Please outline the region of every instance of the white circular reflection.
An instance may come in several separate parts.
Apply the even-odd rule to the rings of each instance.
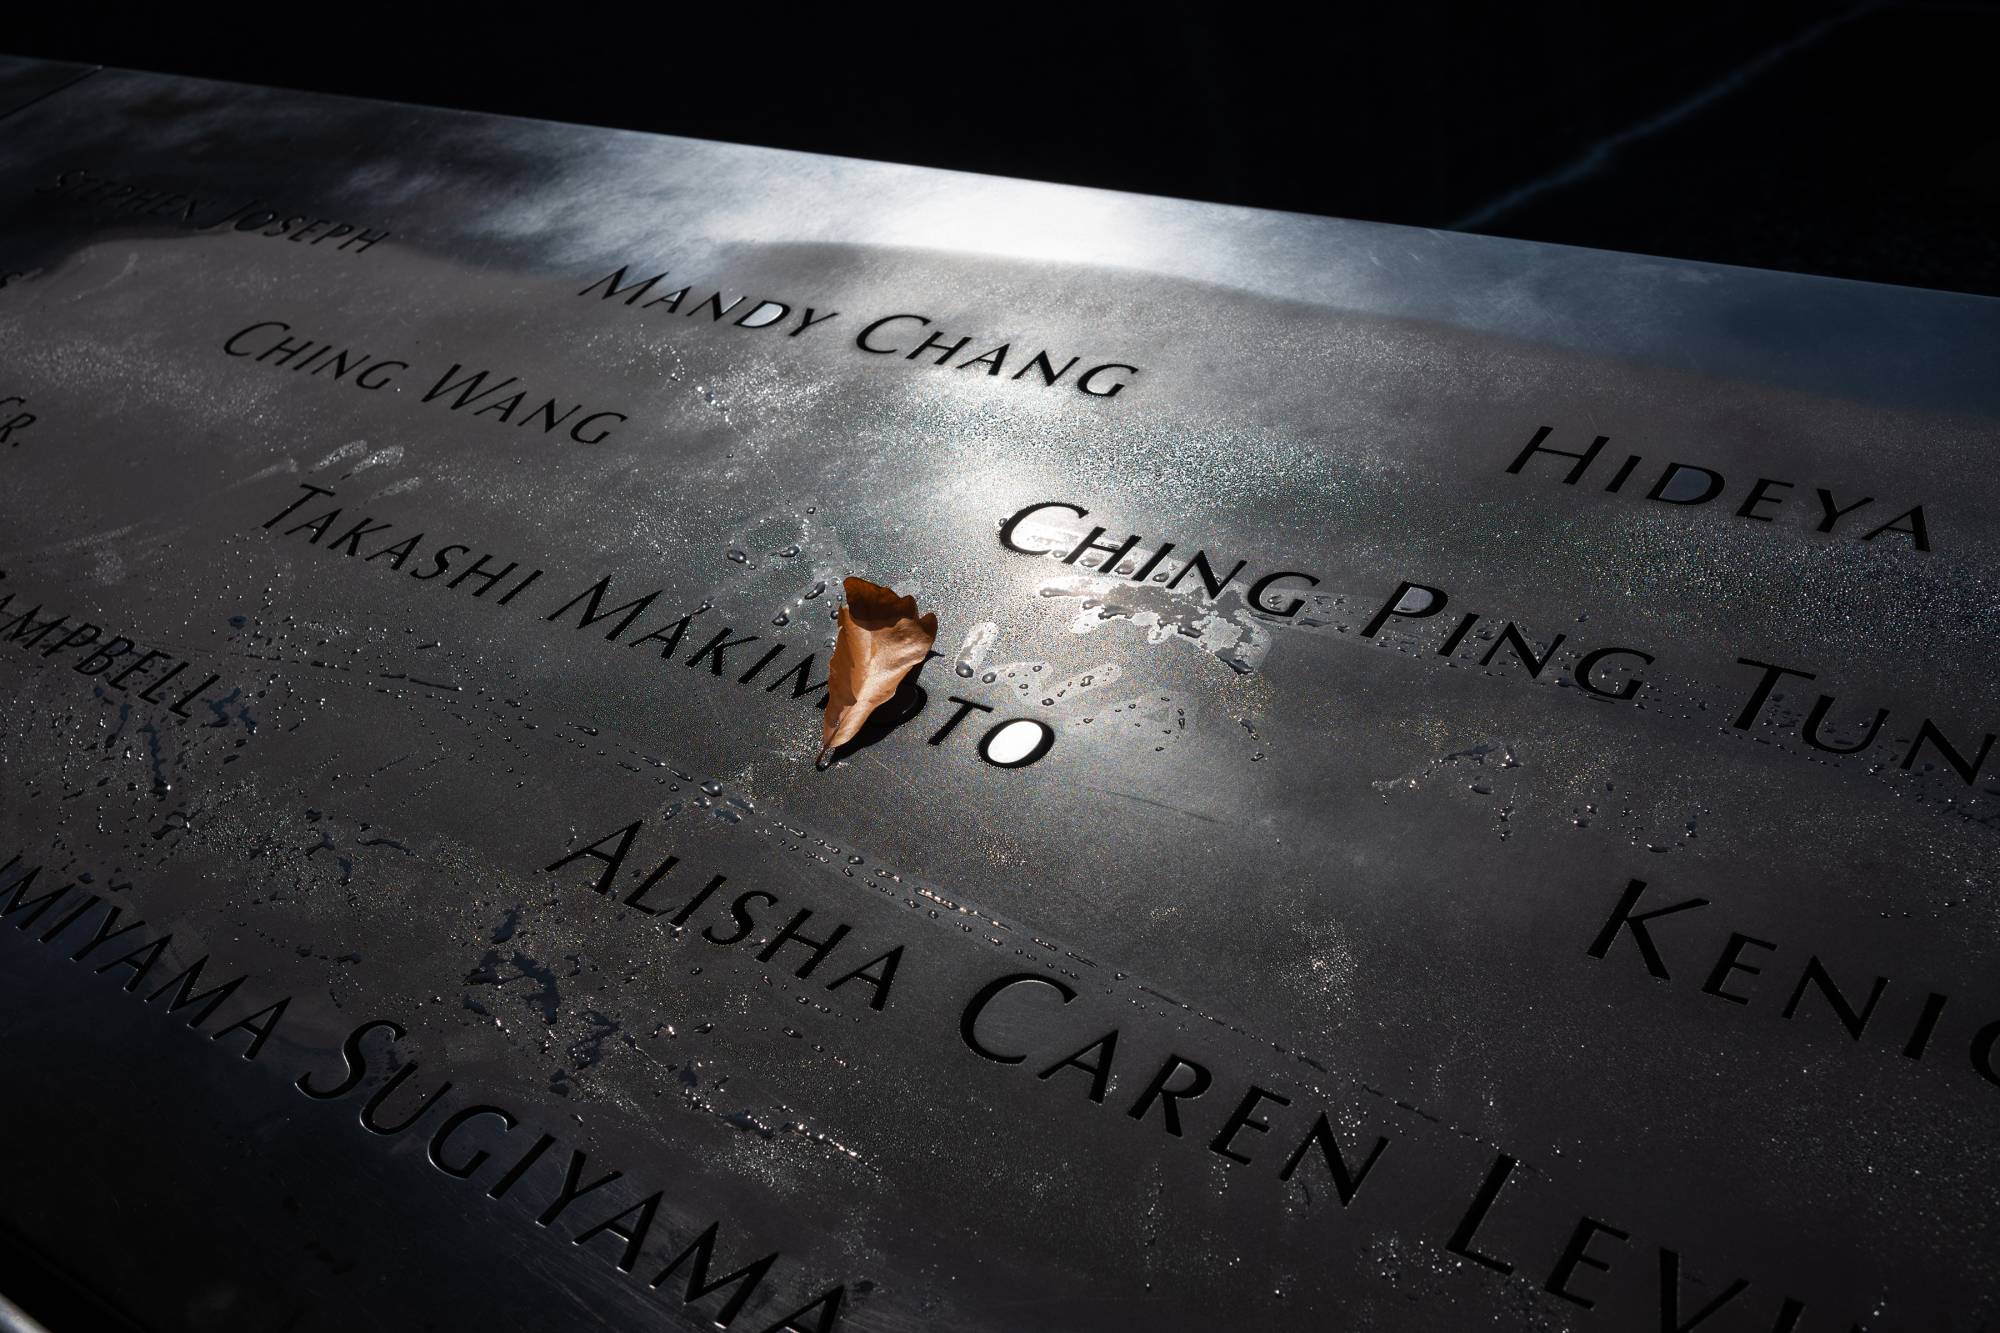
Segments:
[[[1039,757],[1053,744],[1053,732],[1045,724],[1033,719],[1013,719],[989,731],[980,743],[980,755],[988,762],[1001,767],[1021,766]]]

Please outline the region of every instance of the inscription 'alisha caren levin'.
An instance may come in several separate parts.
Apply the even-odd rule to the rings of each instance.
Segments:
[[[855,336],[854,347],[873,355],[983,374],[1040,387],[1067,385],[1090,397],[1115,398],[1142,372],[1133,364],[1104,361],[1079,370],[1083,356],[1059,356],[1044,348],[1016,348],[1011,341],[976,340],[974,335],[952,336],[925,314],[895,313],[870,318]],[[707,315],[710,323],[720,323],[731,313],[742,310],[730,324],[747,329],[787,327],[786,337],[796,337],[840,317],[836,310],[817,315],[815,307],[805,306],[796,326],[788,326],[793,304],[768,298],[753,299],[741,293],[725,302],[722,288],[704,293],[691,284],[662,289],[667,271],[627,282],[628,265],[623,267],[583,288],[577,296],[619,302],[643,314],[696,316]]]
[[[1262,1086],[1175,1039],[1163,1049],[1158,1034],[1076,978],[1012,966],[965,988],[963,1003],[918,1006],[948,1044],[954,1028],[961,1068],[1043,1085],[1042,1105],[1075,1118],[1080,1132],[1143,1137],[1161,1152],[1203,1151],[1232,1173],[1270,1178],[1306,1192],[1327,1187],[1341,1210],[1359,1213],[1398,1194],[1398,1183],[1362,1188],[1415,1156],[1409,1146],[1389,1155],[1392,1140],[1289,1090]],[[565,851],[543,869],[666,926],[678,940],[698,932],[710,947],[740,948],[849,1004],[885,1010],[905,946],[856,945],[846,922],[819,925],[812,907],[798,907],[776,925],[790,905],[772,892],[727,889],[728,874],[695,872],[669,888],[680,858],[632,855],[646,821],[638,818],[588,844]],[[1592,1283],[1622,1260],[1618,1248],[1638,1242],[1634,1232],[1588,1214],[1569,1214],[1575,1221],[1505,1256],[1480,1236],[1513,1206],[1502,1200],[1519,1163],[1510,1152],[1495,1153],[1469,1202],[1435,1214],[1452,1229],[1436,1233],[1448,1253],[1499,1275],[1529,1278],[1555,1298],[1588,1312],[1604,1301],[1619,1327],[1635,1326],[1634,1297],[1647,1305],[1645,1326],[1691,1331],[1728,1306],[1731,1316],[1756,1316],[1770,1333],[1802,1333],[1808,1303],[1738,1275],[1716,1292],[1714,1259],[1706,1261],[1709,1291],[1683,1292],[1681,1255],[1665,1245],[1655,1245],[1656,1286],[1609,1297]],[[1652,958],[1641,918],[1615,917],[1607,935],[1626,920]]]
[[[226,202],[177,191],[118,181],[81,169],[64,171],[47,184],[35,188],[34,194],[61,200],[85,209],[138,219],[161,221],[189,230],[211,233],[230,225],[235,230],[315,246],[334,241],[333,250],[361,254],[390,235],[389,231],[301,212],[293,213],[253,196],[230,208]]]

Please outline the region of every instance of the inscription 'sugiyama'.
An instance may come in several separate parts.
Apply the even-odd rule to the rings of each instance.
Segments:
[[[0,1058],[0,1283],[153,1329],[1173,1330],[1526,1328],[1781,1333],[1987,1329],[2000,1309],[1999,690],[1996,302],[1279,215],[719,145],[0,59]],[[935,653],[823,772],[814,766],[842,579],[912,589],[941,622]]]

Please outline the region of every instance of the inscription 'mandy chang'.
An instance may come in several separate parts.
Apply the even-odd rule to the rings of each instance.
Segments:
[[[1083,367],[1084,356],[1055,354],[1046,348],[1017,348],[1011,340],[997,342],[949,332],[928,314],[893,313],[870,318],[854,337],[853,346],[872,355],[966,371],[1038,387],[1066,386],[1094,398],[1115,399],[1141,372],[1137,365],[1109,360]],[[576,295],[620,303],[641,313],[692,318],[706,314],[710,326],[735,313],[731,326],[746,329],[784,329],[793,338],[840,318],[840,312],[805,306],[795,326],[791,321],[794,303],[740,293],[725,302],[725,289],[685,285],[655,292],[669,275],[665,270],[643,279],[626,280],[629,266],[625,266],[585,287]]]

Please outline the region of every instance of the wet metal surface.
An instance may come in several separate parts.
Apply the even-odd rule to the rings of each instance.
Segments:
[[[1983,1330],[2000,1317],[1995,727],[1995,301],[104,71],[0,121],[0,1035],[13,1093],[0,1104],[0,1224],[150,1328],[921,1328]],[[938,652],[896,714],[818,772],[819,692],[845,575],[892,585],[939,615]],[[44,79],[0,65],[0,107]]]

